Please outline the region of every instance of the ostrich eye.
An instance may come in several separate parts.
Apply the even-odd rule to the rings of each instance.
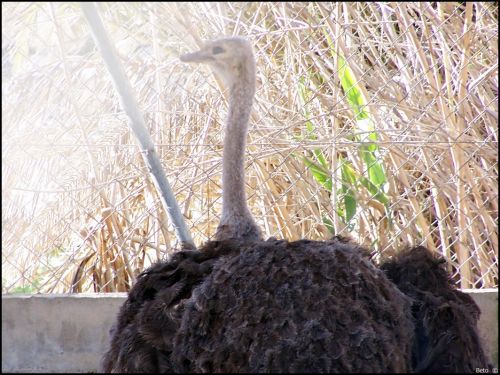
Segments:
[[[213,47],[212,52],[214,55],[219,54],[224,52],[224,49],[218,46],[214,46],[216,47]]]

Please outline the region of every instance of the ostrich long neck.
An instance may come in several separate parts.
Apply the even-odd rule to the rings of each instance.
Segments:
[[[249,120],[255,88],[255,75],[253,63],[248,66],[242,66],[240,71],[241,75],[232,85],[230,90],[229,109],[224,138],[223,161],[223,208],[221,220],[216,235],[216,239],[235,238],[251,239],[260,237],[260,232],[251,215],[246,202],[244,162],[246,149],[246,142]]]
[[[243,87],[234,87],[231,91],[230,106],[225,131],[223,155],[223,214],[230,215],[246,213],[248,209],[246,201],[244,162],[246,150],[246,143],[248,124],[252,101],[252,97],[248,95]]]

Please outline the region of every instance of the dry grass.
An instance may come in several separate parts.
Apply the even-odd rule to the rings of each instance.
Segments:
[[[266,235],[293,240],[300,238],[325,239],[335,234],[348,234],[374,249],[374,255],[389,254],[405,245],[423,244],[447,256],[461,288],[498,287],[498,127],[498,7],[496,3],[188,3],[117,3],[100,5],[101,16],[120,55],[172,185],[196,243],[201,244],[213,235],[221,211],[220,182],[223,127],[227,106],[224,92],[207,69],[183,65],[177,60],[180,53],[194,49],[203,40],[231,34],[245,35],[254,42],[258,68],[258,85],[249,138],[247,178],[250,207]],[[2,3],[2,178],[2,292],[126,291],[140,270],[175,248],[173,233],[154,189],[100,57],[96,51],[77,3]],[[383,181],[374,188],[374,169]],[[377,158],[368,164],[366,156]]]

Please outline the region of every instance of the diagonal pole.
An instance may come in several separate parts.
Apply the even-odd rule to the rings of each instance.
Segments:
[[[112,79],[113,84],[119,96],[121,104],[130,120],[129,124],[139,142],[141,148],[141,152],[155,184],[160,193],[160,198],[162,203],[168,214],[173,225],[178,239],[181,243],[182,247],[195,249],[196,247],[188,230],[174,195],[164,173],[153,143],[144,123],[144,118],[132,93],[132,89],[123,68],[107,35],[106,31],[95,6],[94,3],[82,2],[80,4],[86,19],[90,27],[93,38],[99,50]]]

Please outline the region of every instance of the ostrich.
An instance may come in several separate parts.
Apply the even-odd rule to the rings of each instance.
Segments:
[[[417,338],[414,343],[412,358],[412,367],[415,372],[436,373],[446,372],[463,373],[477,372],[477,369],[488,369],[491,373],[493,366],[486,355],[477,331],[477,323],[481,313],[477,305],[470,296],[456,289],[445,268],[446,263],[445,259],[432,253],[424,247],[418,246],[400,252],[392,259],[384,261],[380,267],[391,281],[402,291],[412,299],[412,308]]]
[[[301,240],[292,242],[271,238],[265,241],[247,206],[244,188],[244,153],[249,119],[255,88],[255,64],[250,43],[243,38],[231,37],[208,42],[200,51],[181,56],[182,62],[207,63],[222,79],[230,94],[229,109],[225,132],[223,159],[223,212],[214,239],[198,250],[180,250],[164,261],[159,262],[140,274],[121,309],[112,331],[111,345],[103,358],[103,371],[108,372],[406,372],[413,371],[417,331],[412,314],[412,299],[369,260],[369,251],[338,236],[328,241]]]

